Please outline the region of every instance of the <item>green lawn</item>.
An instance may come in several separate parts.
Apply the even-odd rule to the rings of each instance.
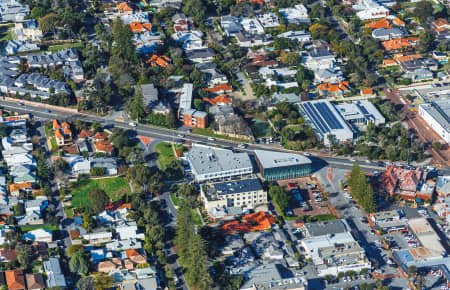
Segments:
[[[164,142],[160,143],[159,143],[155,146],[155,150],[158,155],[157,159],[160,169],[164,171],[169,163],[174,160],[176,160],[172,147],[171,143]]]
[[[115,177],[111,178],[91,179],[81,180],[71,184],[72,192],[72,207],[85,207],[91,205],[88,196],[89,192],[95,189],[99,189],[104,190],[106,194],[110,197],[112,201],[117,201],[124,195],[131,192],[130,187],[127,181],[122,177]]]
[[[191,209],[192,214],[192,218],[195,225],[203,225],[202,220],[199,214],[196,209]]]
[[[52,52],[60,51],[61,50],[71,48],[82,48],[82,43],[66,43],[68,44],[52,45],[47,48],[47,51]]]
[[[170,197],[172,201],[172,203],[176,206],[178,206],[180,201],[179,197],[177,197],[175,193],[170,193]]]
[[[218,134],[215,134],[211,129],[207,128],[192,128],[192,133],[210,137],[218,138],[223,139],[233,140],[233,141],[249,143],[249,140],[239,138],[235,138],[222,135]]]
[[[73,213],[72,207],[64,207],[64,212],[67,218],[68,217],[73,217],[74,214]]]
[[[26,232],[37,229],[44,229],[52,231],[52,232],[55,231],[59,230],[59,228],[58,226],[46,225],[37,225],[33,226],[25,226],[21,227],[22,232]]]

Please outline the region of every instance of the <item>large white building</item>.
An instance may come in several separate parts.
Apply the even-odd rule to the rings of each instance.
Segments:
[[[334,142],[343,142],[352,141],[354,137],[353,131],[335,107],[327,100],[315,100],[300,103],[298,104],[300,112],[307,122],[314,130],[319,138],[323,141],[325,145],[330,145],[330,140],[329,136],[331,136]]]
[[[325,222],[309,223],[305,230],[308,237],[301,240],[301,244],[304,250],[305,256],[312,260],[319,276],[333,275],[336,276],[340,273],[344,273],[348,271],[353,271],[357,273],[363,269],[371,269],[371,264],[366,255],[364,250],[353,237],[349,230],[351,229],[344,220],[334,220],[336,221]]]
[[[198,182],[214,180],[222,180],[226,178],[237,176],[245,176],[253,173],[253,166],[249,156],[247,153],[236,153],[231,150],[199,144],[193,144],[191,149],[185,154],[186,161],[188,162],[193,175]]]
[[[307,8],[302,4],[299,4],[294,6],[294,8],[284,8],[279,10],[280,14],[285,17],[288,24],[292,23],[297,24],[306,23],[310,23],[310,21]]]
[[[446,98],[440,99],[427,104],[423,104],[419,106],[419,114],[427,123],[446,143],[450,144],[450,98]]]
[[[201,187],[201,196],[207,211],[209,212],[214,209],[233,207],[253,207],[257,205],[267,203],[267,194],[258,178],[253,179],[245,179],[234,181],[220,182],[206,185]]]
[[[359,101],[355,101],[351,103],[345,103],[339,104],[335,106],[339,113],[343,116],[344,120],[351,124],[360,125],[367,125],[370,123],[377,125],[385,123],[385,119],[372,102],[364,100]]]
[[[354,5],[353,4],[353,9],[357,11],[357,16],[362,20],[369,20],[383,18],[387,16],[389,16],[389,9],[388,9],[379,3],[374,0],[361,0],[358,4]]]

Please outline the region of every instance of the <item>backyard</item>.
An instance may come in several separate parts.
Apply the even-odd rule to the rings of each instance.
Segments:
[[[131,192],[130,187],[127,181],[122,177],[113,177],[111,178],[90,179],[82,180],[78,181],[71,184],[72,194],[72,207],[85,207],[90,205],[90,201],[88,197],[90,191],[94,189],[100,189],[104,191],[110,197],[112,202],[119,200],[123,196]]]
[[[252,130],[255,137],[255,138],[259,138],[269,136],[271,132],[269,123],[265,120],[263,116],[255,116],[254,118],[250,119],[250,126]]]

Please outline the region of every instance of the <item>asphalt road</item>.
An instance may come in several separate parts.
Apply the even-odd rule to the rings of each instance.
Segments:
[[[128,130],[132,130],[136,131],[138,135],[155,138],[167,141],[190,141],[215,146],[227,147],[253,154],[254,149],[258,149],[281,152],[289,151],[282,148],[277,148],[272,145],[258,144],[248,144],[247,149],[238,148],[239,142],[229,140],[219,139],[211,140],[204,136],[184,132],[182,133],[173,130],[142,125],[134,126],[114,120],[110,117],[102,117],[94,115],[89,115],[80,113],[76,114],[63,112],[49,111],[40,107],[25,105],[18,102],[13,102],[0,100],[0,104],[3,108],[21,113],[28,113],[43,119],[55,119],[64,120],[70,122],[78,119],[88,122],[98,122],[105,126],[108,125]],[[385,168],[378,165],[376,162],[356,160],[343,157],[336,157],[320,156],[311,154],[310,158],[314,160],[312,162],[321,166],[326,166],[343,169],[351,169],[354,162],[358,163],[364,171],[371,172],[383,170]],[[439,170],[439,174],[446,174],[450,175],[450,168]]]

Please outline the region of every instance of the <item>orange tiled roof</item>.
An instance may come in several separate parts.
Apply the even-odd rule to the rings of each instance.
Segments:
[[[210,103],[211,105],[224,104],[222,103],[228,104],[232,104],[232,100],[230,96],[226,95],[221,95],[214,98],[203,98],[204,101]]]
[[[152,24],[150,23],[145,23],[141,25],[145,26],[143,27],[145,28],[149,31],[153,30],[152,29]]]
[[[371,88],[367,89],[363,89],[361,90],[361,94],[365,94],[363,95],[369,94],[373,94],[373,89]]]
[[[117,9],[122,12],[129,11],[133,11],[133,9],[125,2],[123,2],[117,5]]]
[[[449,25],[448,21],[446,19],[442,18],[440,18],[436,19],[433,23],[433,25],[436,27],[446,26]]]
[[[406,23],[399,18],[397,17],[393,19],[394,24],[402,26],[405,25],[405,24]]]
[[[347,81],[343,81],[345,82],[333,83],[335,84],[325,83],[319,84],[317,87],[318,90],[321,91],[335,92],[342,91],[348,91],[349,89],[349,85]]]
[[[259,212],[247,215],[242,217],[243,222],[236,221],[232,221],[226,222],[222,225],[222,229],[228,232],[240,232],[244,233],[245,232],[265,230],[271,228],[272,225],[275,224],[275,219],[271,215],[264,212]]]
[[[146,28],[139,22],[133,22],[129,24],[130,27],[132,32],[135,33],[142,32],[146,31]]]
[[[398,189],[402,191],[415,192],[420,182],[423,178],[423,171],[418,169],[416,170],[403,169],[392,164],[388,169],[381,174],[380,179],[382,184],[387,191],[392,194]]]
[[[121,205],[116,209],[122,209],[126,208],[131,209],[131,203],[126,203]]]
[[[93,138],[99,140],[104,140],[108,138],[106,137],[108,137],[106,133],[102,132],[97,132],[94,136]]]
[[[24,272],[20,269],[15,269],[17,270],[13,270],[5,271],[6,281],[9,290],[17,290],[26,289],[25,286],[25,281],[23,273]]]
[[[231,91],[232,89],[232,87],[230,85],[226,84],[220,84],[222,85],[218,85],[212,88],[205,88],[203,89],[204,91],[213,92],[227,91]]]
[[[105,140],[102,140],[95,143],[96,150],[104,152],[108,152],[110,153],[114,151],[114,147],[109,141]]]
[[[394,57],[395,60],[400,63],[401,62],[409,61],[409,60],[422,58],[424,56],[421,54],[415,54],[405,55],[401,53],[397,54],[395,54]]]
[[[64,134],[69,135],[73,134],[72,133],[70,129],[68,128],[64,128]]]
[[[388,29],[392,28],[392,24],[386,19],[382,19],[380,20],[373,21],[364,25],[366,26],[364,27],[375,29],[383,28]]]
[[[397,65],[397,62],[391,59],[387,59],[383,60],[383,65]]]
[[[409,37],[407,38],[403,38],[390,40],[381,42],[381,44],[385,49],[389,51],[392,50],[397,50],[401,49],[405,47],[410,47],[415,46],[418,39],[417,37]]]
[[[168,66],[170,61],[171,61],[170,58],[164,55],[163,56],[159,56],[155,54],[153,54],[150,58],[144,61],[146,63],[144,64],[150,65],[153,67],[157,66],[162,67],[166,67]]]
[[[60,129],[61,127],[61,125],[60,125],[58,120],[53,120],[53,129]]]
[[[126,254],[128,258],[135,256],[141,255],[141,253],[134,249],[129,249],[131,250],[126,250]]]
[[[79,134],[79,138],[81,138],[85,139],[94,135],[94,132],[90,130],[81,130],[81,132]]]
[[[62,124],[62,128],[70,128],[70,126],[67,122],[63,122]]]
[[[60,129],[56,129],[58,130],[55,130],[55,134],[56,138],[64,138],[64,137]]]
[[[9,186],[10,192],[14,192],[19,190],[22,189],[26,188],[30,188],[32,187],[32,183],[30,182],[26,182],[24,183],[16,183],[12,184]]]

